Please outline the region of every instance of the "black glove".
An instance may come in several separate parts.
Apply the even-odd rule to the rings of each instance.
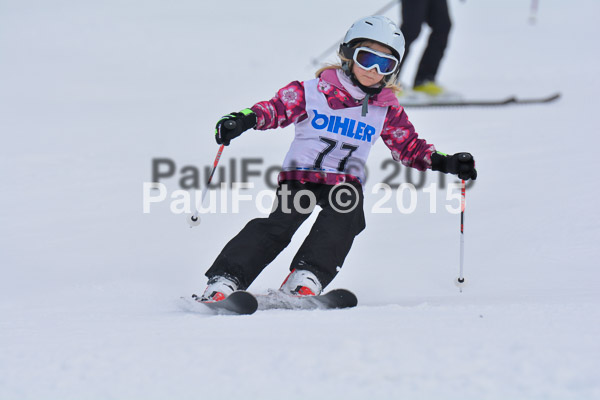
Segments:
[[[461,179],[466,180],[470,179],[475,180],[477,176],[477,172],[475,168],[475,164],[473,156],[468,152],[457,153],[453,155],[446,155],[442,153],[434,152],[431,157],[432,165],[432,170],[457,175]]]
[[[240,112],[233,112],[222,117],[216,124],[215,135],[216,142],[219,144],[229,145],[231,140],[237,137],[247,130],[255,127],[257,122],[256,114],[251,109],[245,109]]]

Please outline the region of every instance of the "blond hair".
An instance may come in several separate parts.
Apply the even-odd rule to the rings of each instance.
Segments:
[[[351,71],[354,65],[354,61],[345,57],[338,51],[339,62],[334,64],[326,64],[322,67],[316,71],[315,75],[318,79],[324,71],[332,69],[337,70],[343,70],[343,64],[346,63]],[[386,79],[387,75],[383,80],[385,84],[384,87],[390,89],[397,95],[402,91],[402,87],[395,83],[395,79]],[[358,43],[352,46],[352,48],[357,48],[363,46],[368,46],[373,43],[379,43],[377,42],[367,40]],[[392,74],[391,77],[395,78],[396,74]]]

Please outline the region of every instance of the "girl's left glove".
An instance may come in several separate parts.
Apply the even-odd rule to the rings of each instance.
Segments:
[[[432,167],[432,171],[439,171],[456,175],[461,179],[466,180],[470,179],[475,180],[477,176],[477,172],[475,168],[475,164],[473,156],[469,153],[465,152],[448,155],[442,153],[436,152],[431,155]]]
[[[255,113],[250,109],[245,109],[239,112],[233,112],[222,117],[216,124],[215,135],[216,142],[219,144],[229,145],[231,140],[237,137],[247,130],[255,127],[257,123],[257,118]]]

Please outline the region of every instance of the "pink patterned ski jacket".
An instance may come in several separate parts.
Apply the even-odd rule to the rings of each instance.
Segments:
[[[369,104],[382,107],[389,107],[380,137],[391,151],[393,159],[408,167],[412,167],[421,171],[431,168],[431,154],[435,151],[435,147],[423,139],[419,139],[416,131],[392,90],[384,88],[379,94],[369,99]],[[302,121],[308,117],[306,109],[305,95],[303,82],[295,81],[280,89],[271,100],[257,103],[250,108],[257,114],[257,124],[255,129],[262,130],[284,127]],[[318,86],[318,90],[324,94],[330,107],[336,109],[361,106],[361,100],[357,100],[351,97],[338,78],[335,69],[328,69],[321,74]],[[279,181],[288,180],[296,180],[329,184],[353,181],[358,181],[355,176],[340,174],[322,174],[317,172],[299,171],[282,171],[279,176]]]

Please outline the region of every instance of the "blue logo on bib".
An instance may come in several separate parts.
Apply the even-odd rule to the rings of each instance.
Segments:
[[[311,122],[312,127],[318,130],[326,129],[329,133],[330,132],[358,140],[371,142],[372,138],[376,131],[374,127],[363,122],[359,122],[353,119],[336,116],[328,116],[324,114],[319,114],[317,110],[313,110],[315,115]]]

